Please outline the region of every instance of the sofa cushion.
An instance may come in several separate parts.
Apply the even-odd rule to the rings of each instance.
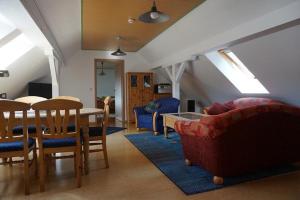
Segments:
[[[226,112],[230,110],[230,108],[222,104],[218,103],[215,103],[213,104],[209,107],[207,109],[207,113],[210,115],[216,115]]]
[[[236,108],[245,108],[255,106],[262,105],[277,104],[283,104],[280,102],[272,99],[266,98],[248,97],[244,98],[240,98],[233,101],[232,102],[233,106]],[[226,104],[229,103],[228,101]]]

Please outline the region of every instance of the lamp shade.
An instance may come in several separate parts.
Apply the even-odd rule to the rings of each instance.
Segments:
[[[111,55],[118,56],[123,56],[128,55],[124,52],[119,48],[118,47],[117,51],[116,51],[112,53],[111,54]]]
[[[150,11],[145,13],[141,15],[140,14],[139,20],[145,23],[161,23],[169,20],[171,18],[168,15],[162,12],[157,10],[156,4],[154,0],[153,5]]]

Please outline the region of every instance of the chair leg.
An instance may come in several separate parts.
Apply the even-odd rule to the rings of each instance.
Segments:
[[[103,142],[102,146],[103,150],[103,153],[105,161],[106,168],[109,168],[108,158],[107,151],[106,142]]]
[[[36,145],[33,149],[33,159],[34,165],[35,175],[37,178],[38,174],[38,163],[37,156],[37,152]]]
[[[77,172],[78,174],[77,169],[76,157],[76,153],[74,151],[74,159],[73,157],[74,162],[74,166],[75,176],[77,176]]]
[[[40,192],[44,192],[45,190],[45,164],[44,155],[45,154],[41,153],[39,155],[39,180],[40,188]]]
[[[49,175],[50,165],[51,164],[50,159],[50,155],[46,154],[44,158],[46,159],[44,159],[45,161],[45,165],[46,163],[45,167],[45,171],[47,175]]]
[[[9,157],[9,166],[12,167],[13,159],[13,157]]]
[[[78,148],[75,154],[76,160],[76,179],[77,187],[81,187],[81,157],[80,159],[81,155],[81,152],[79,148]]]
[[[24,155],[24,175],[25,189],[25,193],[27,196],[30,192],[29,187],[30,182],[29,184],[29,161],[28,154],[26,155]]]

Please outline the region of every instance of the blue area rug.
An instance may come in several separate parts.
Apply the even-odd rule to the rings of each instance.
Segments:
[[[184,157],[179,135],[175,132],[169,134],[169,139],[165,139],[163,135],[155,136],[151,133],[147,133],[126,135],[126,138],[144,154],[158,168],[187,195],[199,193],[222,188],[244,182],[259,179],[266,177],[294,171],[300,169],[300,166],[291,165],[287,165],[253,173],[236,177],[224,178],[224,185],[215,185],[212,181],[213,175],[198,166],[185,166]]]
[[[108,128],[107,126],[107,131],[106,135],[110,135],[110,134],[121,131],[127,128],[119,127],[115,127],[109,126]]]

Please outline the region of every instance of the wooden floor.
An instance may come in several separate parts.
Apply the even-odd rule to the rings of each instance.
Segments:
[[[47,180],[46,188],[46,192],[39,194],[37,178],[33,178],[30,196],[25,196],[23,192],[22,168],[17,165],[13,167],[5,166],[0,166],[0,200],[10,200],[27,199],[33,200],[37,199],[70,200],[100,200],[104,199],[115,200],[138,200],[151,199],[160,200],[174,199],[225,200],[300,200],[300,172],[267,178],[262,180],[245,183],[223,189],[213,191],[195,195],[187,196],[183,193],[128,141],[123,134],[130,134],[136,130],[131,127],[128,130],[119,132],[108,136],[108,149],[110,168],[105,170],[102,154],[96,153],[91,154],[90,165],[91,170],[89,175],[83,176],[81,189],[76,188],[73,167],[73,159],[67,159],[57,162],[53,165]]]

